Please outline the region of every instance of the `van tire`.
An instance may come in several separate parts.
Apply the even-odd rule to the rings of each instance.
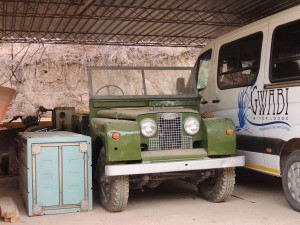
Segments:
[[[105,172],[106,156],[105,149],[106,148],[102,147],[100,152],[98,161],[97,165],[97,169],[98,191],[100,202],[105,209],[111,212],[121,212],[126,208],[128,200],[129,194],[129,176],[117,176],[109,177],[105,176]]]
[[[288,202],[293,209],[300,212],[300,195],[299,193],[297,197],[295,194],[295,191],[300,191],[299,184],[300,186],[300,150],[298,150],[288,155],[288,156],[283,169],[282,178],[282,184],[285,196]],[[298,189],[296,183],[298,179]]]
[[[198,186],[198,190],[201,196],[209,201],[217,203],[226,201],[231,195],[234,189],[235,181],[235,168],[226,168],[222,169],[215,169],[211,177],[207,178],[205,181],[201,182]]]

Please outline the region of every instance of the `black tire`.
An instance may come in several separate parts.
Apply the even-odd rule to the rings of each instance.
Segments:
[[[297,150],[288,156],[283,169],[282,178],[282,184],[285,196],[288,202],[293,209],[300,212],[300,150]]]
[[[234,189],[235,181],[235,169],[233,168],[227,168],[223,169],[216,169],[212,175],[212,176],[208,178],[204,181],[199,184],[198,186],[198,190],[201,196],[209,201],[217,203],[218,202],[223,202],[227,200],[231,195]]]
[[[111,212],[118,212],[122,211],[126,208],[128,200],[129,194],[129,180],[128,176],[117,176],[109,177],[105,176],[105,168],[106,160],[105,149],[106,148],[102,147],[99,156],[97,167],[98,192],[99,194],[100,202],[105,209]]]

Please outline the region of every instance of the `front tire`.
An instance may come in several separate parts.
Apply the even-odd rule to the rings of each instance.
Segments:
[[[289,155],[284,166],[282,176],[282,184],[286,199],[292,208],[300,212],[300,150],[297,150]]]
[[[100,202],[105,209],[111,212],[118,212],[122,211],[126,208],[128,200],[129,194],[129,180],[128,176],[115,176],[111,177],[105,176],[105,170],[106,158],[105,149],[106,148],[102,147],[99,156],[97,168],[98,168],[98,173],[97,177],[98,181],[98,190]]]
[[[235,169],[233,168],[226,168],[224,169],[216,169],[211,176],[204,181],[199,184],[198,186],[198,190],[201,196],[208,200],[209,201],[217,203],[218,202],[223,202],[227,200],[231,195],[234,189],[235,181]]]

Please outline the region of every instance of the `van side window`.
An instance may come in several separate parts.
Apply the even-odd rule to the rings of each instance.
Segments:
[[[195,65],[198,65],[198,68],[194,68],[197,70],[197,88],[198,90],[202,90],[207,87],[208,78],[210,70],[210,65],[211,61],[212,49],[208,50],[202,54],[200,56],[198,59],[198,63]]]
[[[270,78],[271,82],[277,82],[293,80],[300,80],[300,19],[298,21],[279,26],[274,30],[273,37],[273,43],[271,57],[270,69],[271,73],[270,74]]]
[[[219,53],[218,70],[218,87],[221,89],[227,89],[241,87],[249,86],[253,84],[256,80],[258,73],[261,54],[261,49],[263,36],[262,31],[254,34],[237,40],[223,45],[220,49]]]

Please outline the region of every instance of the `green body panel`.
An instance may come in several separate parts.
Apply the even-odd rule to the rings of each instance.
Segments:
[[[114,108],[140,108],[149,107],[153,108],[166,107],[164,108],[173,107],[182,107],[192,109],[196,111],[199,111],[199,100],[198,98],[192,99],[188,98],[188,99],[184,98],[168,100],[162,99],[136,99],[133,98],[129,99],[124,99],[120,100],[116,99],[108,100],[99,100],[91,99],[90,102],[90,118],[94,118],[97,117],[98,110],[102,110]]]
[[[201,125],[202,129],[201,128],[203,140],[202,142],[203,144],[202,148],[203,147],[208,150],[207,151],[209,156],[226,155],[232,155],[236,154],[236,136],[234,123],[229,119],[221,118],[205,118],[207,119],[202,119]],[[226,135],[226,130],[230,128],[235,132],[231,135]]]
[[[234,123],[228,119],[216,118],[202,119],[197,109],[199,109],[199,103],[198,99],[174,99],[170,100],[156,99],[134,99],[118,100],[120,99],[105,100],[91,99],[90,104],[90,115],[92,135],[93,138],[100,137],[107,150],[107,160],[112,162],[121,161],[134,161],[138,160],[149,161],[168,161],[192,159],[197,159],[209,156],[235,155],[236,151],[236,134],[230,135],[226,135],[226,131],[229,127],[235,131]],[[149,146],[149,139],[140,134],[139,122],[145,118],[152,118],[157,124],[158,118],[158,113],[177,113],[182,113],[182,121],[183,125],[187,117],[193,116],[200,121],[200,129],[198,133],[192,136],[193,148],[202,150],[198,152],[183,152],[187,149],[162,150],[158,151],[145,151],[141,146]],[[111,136],[112,132],[118,132],[122,135],[118,141],[113,140]],[[190,136],[185,131],[182,126],[182,136]],[[152,138],[159,138],[157,132]]]
[[[179,107],[168,107],[161,108],[146,107],[142,108],[121,108],[107,109],[101,110],[97,112],[97,117],[119,119],[136,120],[138,116],[143,115],[147,115],[149,118],[149,114],[154,114],[156,117],[157,113],[192,113],[196,114],[198,112],[197,111],[190,109]]]
[[[165,101],[167,100],[162,101],[154,100],[156,101],[151,101],[149,102],[149,106],[154,107],[168,107],[185,106],[191,108],[197,107],[198,105],[198,101],[196,100],[187,100],[181,101],[177,100],[171,101],[172,100]],[[198,109],[200,108],[195,108]]]
[[[118,101],[106,100],[102,100],[100,101],[94,101],[93,103],[93,107],[97,108],[106,107],[146,107],[147,105],[147,103],[146,102],[138,101]]]
[[[109,119],[101,118],[93,118],[91,121],[93,139],[97,137],[100,137],[106,148],[106,155],[108,161],[120,161],[141,160],[140,141],[141,143],[140,136],[140,132],[138,123],[134,121]],[[120,134],[120,138],[117,140],[112,139],[112,133],[117,132]]]

